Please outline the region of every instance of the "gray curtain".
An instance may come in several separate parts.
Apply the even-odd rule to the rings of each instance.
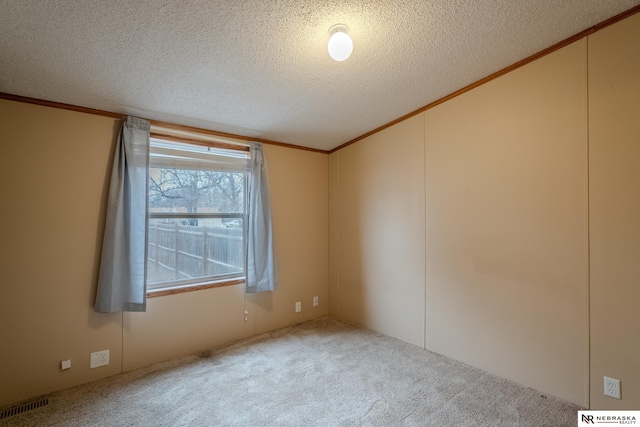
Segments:
[[[127,116],[123,121],[116,146],[110,184],[105,231],[97,292],[94,311],[111,313],[125,311],[146,311],[146,305],[147,216],[148,196],[148,168],[150,123],[142,119]]]
[[[277,281],[276,269],[274,253],[271,214],[269,199],[269,190],[267,178],[267,166],[263,155],[261,143],[251,143],[250,147],[251,159],[251,172],[248,207],[247,254],[247,276],[246,291],[250,293],[270,291],[275,288]]]

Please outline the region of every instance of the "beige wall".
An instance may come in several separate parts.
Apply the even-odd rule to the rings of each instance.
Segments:
[[[332,222],[333,278],[332,291],[336,294],[337,304],[335,314],[340,318],[420,346],[424,345],[424,158],[423,115],[412,118],[332,154],[332,185],[337,194],[332,194]]]
[[[601,409],[640,408],[640,318],[636,306],[640,296],[640,221],[640,130],[637,117],[640,110],[640,15],[636,15],[416,116],[380,133],[330,154],[331,270],[332,314],[416,344],[406,335],[425,327],[425,347],[581,405]],[[418,249],[423,230],[418,226],[411,237],[404,233],[421,220],[380,221],[386,210],[426,198],[426,235],[424,259],[413,259],[408,248]],[[397,267],[416,272],[424,265],[424,324],[419,318],[420,307],[407,310],[402,298],[420,299],[423,291],[391,278]],[[425,190],[375,188],[389,175],[408,182],[425,175]],[[603,375],[621,379],[622,401],[603,396]],[[398,240],[378,237],[394,234],[404,236]],[[424,153],[424,166],[414,159]],[[412,127],[424,119],[425,129]],[[398,160],[398,150],[410,154]],[[423,283],[416,273],[414,285]]]
[[[427,223],[426,348],[581,405],[588,405],[587,386],[587,152],[586,43],[585,39],[425,112]]]
[[[262,332],[329,314],[329,258],[328,155],[306,151],[295,150],[274,146],[265,146],[264,151],[268,162],[279,285],[277,292],[248,295],[248,299],[254,304],[256,334]],[[294,306],[296,301],[301,301],[303,311],[295,313]],[[312,307],[313,296],[319,296],[319,307]]]
[[[330,224],[329,228],[330,248],[329,252],[330,258],[329,272],[330,274],[330,315],[338,319],[338,311],[337,313],[338,304],[338,235],[337,231],[339,222],[338,217],[338,161],[339,151],[329,154],[329,218]]]
[[[0,149],[0,193],[3,199],[0,211],[0,325],[0,405],[111,375],[121,371],[122,339],[122,314],[96,314],[92,309],[99,264],[100,242],[103,231],[106,202],[106,184],[116,125],[113,119],[0,100],[0,128],[3,134]],[[109,348],[111,364],[105,368],[89,370],[89,353]],[[72,358],[72,370],[59,372],[60,360]]]
[[[236,285],[221,288],[217,288],[148,299],[147,311],[143,313],[124,313],[123,357],[123,370],[126,371],[195,352],[249,336],[254,333],[254,315],[252,310],[248,321],[244,322],[244,285]]]
[[[0,193],[4,198],[0,215],[0,325],[0,406],[207,348],[268,330],[329,314],[328,241],[328,155],[266,145],[265,154],[269,167],[279,285],[273,293],[246,296],[241,285],[149,299],[147,312],[106,315],[93,312],[92,307],[97,279],[110,163],[118,122],[114,119],[9,101],[0,100],[0,127],[3,139],[0,145]],[[89,370],[89,352],[110,349],[110,366]],[[60,360],[72,358],[72,369],[62,372],[59,368]],[[294,301],[301,301],[304,309],[298,315],[294,313]],[[311,308],[312,296],[320,297],[320,306]],[[245,298],[249,314],[248,322],[244,321]]]
[[[587,194],[587,152],[586,39],[330,155],[332,191],[332,292],[337,293],[337,316],[583,405],[588,405]]]
[[[640,279],[640,13],[589,37],[589,130],[591,279],[590,283],[591,319],[591,407],[595,409],[640,409]],[[603,375],[621,380],[622,400],[617,400],[603,395]]]

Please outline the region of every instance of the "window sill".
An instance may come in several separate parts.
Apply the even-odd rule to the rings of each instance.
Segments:
[[[233,279],[226,279],[218,281],[185,285],[155,289],[147,291],[147,298],[153,298],[157,297],[189,292],[234,285],[245,283],[245,277]]]

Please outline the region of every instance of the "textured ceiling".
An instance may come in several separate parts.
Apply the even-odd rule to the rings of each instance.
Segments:
[[[0,0],[0,92],[71,104],[328,150],[359,136],[632,7],[639,4],[640,0],[369,0],[351,1],[327,0],[226,0]],[[326,49],[329,28],[338,22],[348,25],[355,46],[351,58],[341,63],[331,60]]]

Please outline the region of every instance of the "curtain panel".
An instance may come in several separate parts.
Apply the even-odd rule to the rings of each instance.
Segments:
[[[94,309],[98,312],[146,311],[146,282],[148,206],[148,172],[150,121],[128,116],[124,119],[118,136],[111,175],[105,228],[97,292]]]
[[[261,143],[255,142],[250,144],[251,166],[251,173],[249,195],[247,242],[247,258],[246,291],[250,293],[272,291],[277,283],[276,265],[273,244],[273,238],[269,191],[267,176],[267,167],[263,152]]]

